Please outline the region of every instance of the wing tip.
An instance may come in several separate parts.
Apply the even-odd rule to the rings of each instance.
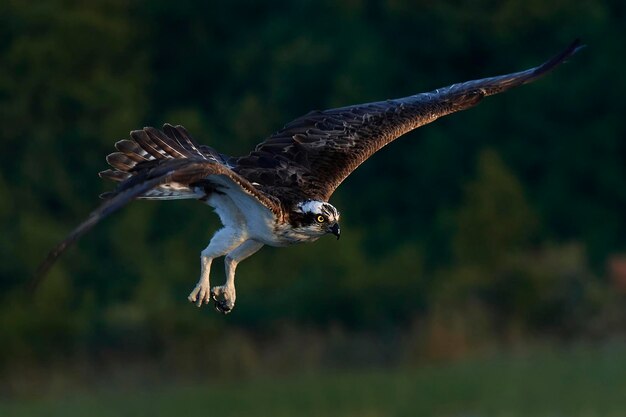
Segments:
[[[533,71],[532,75],[529,79],[529,81],[534,80],[535,78],[545,74],[549,72],[561,64],[566,62],[566,60],[587,46],[586,44],[583,44],[581,38],[575,38],[565,49],[538,67]]]
[[[581,50],[588,46],[582,42],[581,38],[577,37],[567,46],[563,52],[554,58],[561,58],[558,62],[563,62],[568,58],[579,52]]]
[[[570,54],[572,55],[576,53],[580,50],[586,47],[587,47],[587,45],[583,43],[581,38],[577,37],[573,41],[568,48],[568,49],[572,49],[572,53]]]
[[[38,266],[30,280],[25,286],[24,288],[28,294],[32,294],[36,292],[44,278],[45,278],[52,267],[61,254],[63,253],[68,246],[68,240],[67,238],[58,244],[48,253],[46,257]]]

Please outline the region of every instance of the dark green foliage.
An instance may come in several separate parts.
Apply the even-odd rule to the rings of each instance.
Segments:
[[[0,367],[11,358],[38,359],[103,351],[184,352],[233,326],[260,335],[285,322],[319,327],[337,323],[345,328],[393,331],[442,310],[482,317],[487,334],[505,337],[518,331],[581,335],[609,301],[621,303],[604,276],[606,260],[626,247],[626,146],[624,54],[624,7],[621,1],[512,1],[500,2],[328,1],[214,2],[186,1],[109,1],[73,2],[48,0],[36,2],[7,1],[0,4],[0,318]],[[316,244],[286,249],[266,248],[239,268],[237,310],[227,318],[188,306],[185,298],[198,277],[198,254],[219,224],[209,210],[197,202],[137,202],[95,229],[61,260],[37,295],[26,295],[20,290],[46,252],[98,203],[97,195],[113,185],[100,182],[95,173],[105,168],[104,156],[132,129],[167,122],[185,125],[197,140],[233,155],[243,154],[281,125],[308,111],[412,94],[465,80],[525,69],[544,60],[578,36],[590,46],[554,73],[536,83],[489,99],[474,109],[444,119],[408,135],[376,155],[347,180],[332,199],[342,213],[342,240],[324,239]],[[216,262],[212,280],[222,280],[221,262]]]

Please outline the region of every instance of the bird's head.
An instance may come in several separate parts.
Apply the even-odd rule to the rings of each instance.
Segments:
[[[340,231],[339,220],[340,214],[336,208],[329,203],[321,201],[308,200],[298,204],[296,209],[298,221],[297,228],[301,231],[312,237],[319,237],[325,234],[330,233],[334,235],[339,239],[340,235]]]

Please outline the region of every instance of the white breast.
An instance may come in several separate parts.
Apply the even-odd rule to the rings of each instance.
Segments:
[[[273,213],[255,198],[244,191],[237,185],[224,177],[216,176],[209,176],[210,180],[220,186],[219,191],[224,194],[214,193],[205,201],[211,206],[214,207],[222,222],[226,226],[238,228],[247,238],[256,240],[268,245],[275,246],[282,246],[290,244],[281,236],[276,234],[277,220]]]

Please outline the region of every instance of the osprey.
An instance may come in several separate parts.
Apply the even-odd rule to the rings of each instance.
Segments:
[[[339,211],[328,202],[334,191],[350,173],[381,148],[409,131],[431,122],[442,116],[475,106],[484,98],[533,81],[552,70],[581,48],[580,40],[576,40],[562,52],[538,67],[516,73],[470,81],[403,98],[311,112],[291,122],[262,142],[250,154],[240,157],[227,156],[208,146],[198,144],[183,127],[165,124],[162,131],[150,127],[130,132],[131,140],[122,140],[114,144],[117,150],[106,158],[112,169],[101,172],[100,176],[120,183],[114,191],[101,195],[106,200],[82,223],[51,251],[39,267],[32,284],[33,289],[65,249],[105,217],[137,198],[155,200],[196,199],[214,208],[224,226],[213,235],[208,245],[201,253],[201,272],[199,280],[187,299],[198,306],[214,301],[217,310],[226,314],[234,308],[236,296],[234,280],[237,264],[252,255],[265,245],[284,246],[314,241],[328,233],[340,237]],[[210,270],[213,260],[225,255],[226,283],[220,286],[210,287]]]

